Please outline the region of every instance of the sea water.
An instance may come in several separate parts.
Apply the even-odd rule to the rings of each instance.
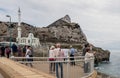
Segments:
[[[99,63],[99,67],[98,71],[99,71],[106,74],[116,77],[120,78],[120,51],[112,51],[110,57],[110,63],[106,63],[104,62],[100,64]]]

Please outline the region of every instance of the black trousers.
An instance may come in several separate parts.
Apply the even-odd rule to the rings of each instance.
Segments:
[[[70,60],[71,62],[72,60],[71,65],[75,65],[74,56],[75,55],[70,54],[70,58],[71,56]]]
[[[31,58],[27,58],[27,62],[28,61],[30,62],[34,60]],[[31,67],[33,67],[32,63],[29,63]],[[29,57],[34,57],[31,55],[29,55]],[[27,66],[27,63],[26,64]]]

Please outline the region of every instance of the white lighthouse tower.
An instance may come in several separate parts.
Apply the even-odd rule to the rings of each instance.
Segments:
[[[20,43],[21,33],[21,12],[19,7],[18,12],[18,26],[17,31],[18,29],[18,35],[17,39],[18,45]]]

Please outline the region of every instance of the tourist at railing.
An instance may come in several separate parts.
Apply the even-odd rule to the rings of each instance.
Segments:
[[[5,46],[2,45],[0,48],[1,52],[1,57],[5,57]]]
[[[85,58],[84,71],[85,73],[89,73],[91,70],[92,65],[91,64],[91,58],[95,57],[94,56],[93,52],[89,49],[91,48],[89,46],[86,50]]]
[[[72,46],[71,44],[70,49],[70,60],[71,62],[72,60],[71,65],[75,65],[74,58],[75,50]]]
[[[55,61],[55,51],[54,53],[55,46],[51,46],[49,52],[49,61]],[[50,74],[51,73],[55,73],[55,64],[56,63],[50,62],[49,69]]]
[[[57,63],[56,64],[56,77],[59,78],[63,78],[63,63],[59,61],[63,61],[65,60],[61,57],[64,57],[64,53],[61,49],[61,47],[60,43],[57,43],[56,45],[55,54]],[[58,67],[60,67],[60,73],[61,72],[59,76],[59,73],[58,69],[59,69]]]
[[[18,51],[17,54],[18,52],[17,56],[20,57],[22,56],[22,50],[20,44],[18,47]]]
[[[64,49],[61,50],[64,52],[64,58],[65,56],[64,61],[67,61],[69,56],[69,48],[68,50],[66,46]],[[67,64],[67,62],[64,63]]]
[[[17,47],[14,43],[11,48],[12,48],[13,56],[17,56],[17,51],[18,53]]]
[[[82,57],[83,56],[85,56],[87,47],[89,47],[89,43],[86,43],[83,47]]]
[[[11,51],[10,47],[8,46],[7,45],[5,49],[5,53],[7,57],[8,58],[9,58]]]
[[[26,52],[25,57],[26,57],[28,62],[34,61],[32,60],[34,59],[28,57],[33,57],[31,49],[31,46],[28,46]],[[29,63],[31,67],[33,67],[32,63]],[[27,66],[27,63],[26,64]]]
[[[27,48],[26,44],[22,49],[22,56],[25,57],[26,52]]]
[[[0,58],[1,56],[1,45],[0,47]]]

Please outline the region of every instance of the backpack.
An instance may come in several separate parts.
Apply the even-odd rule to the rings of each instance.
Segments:
[[[10,53],[11,51],[8,47],[6,50],[6,53]]]
[[[70,55],[74,55],[75,51],[74,47],[73,49],[72,47],[70,50]]]

